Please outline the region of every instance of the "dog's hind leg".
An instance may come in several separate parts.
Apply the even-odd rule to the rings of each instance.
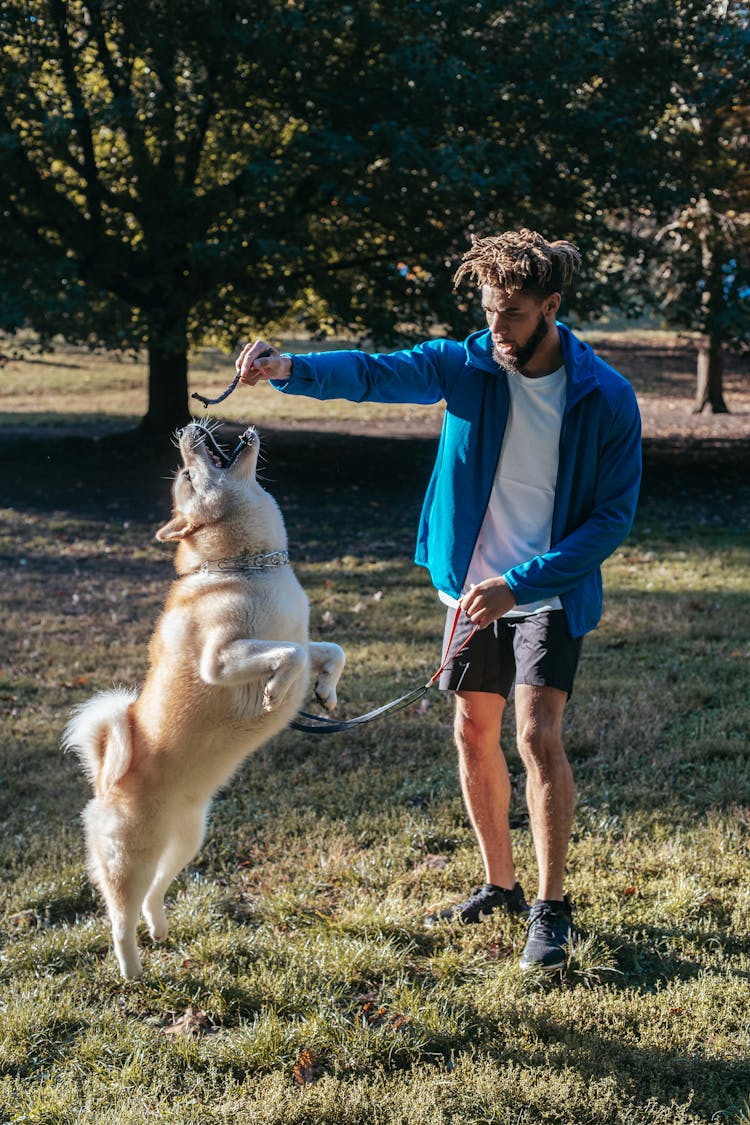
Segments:
[[[142,974],[142,964],[136,941],[136,931],[140,910],[140,904],[144,890],[148,884],[148,879],[142,873],[131,870],[126,878],[121,878],[115,887],[108,887],[104,893],[110,916],[115,954],[122,974],[127,979],[138,979]]]
[[[141,977],[142,966],[136,940],[136,931],[142,899],[152,879],[157,858],[136,850],[134,833],[129,823],[94,799],[84,812],[90,875],[104,897],[110,920],[115,952],[122,975],[129,980]]]
[[[320,703],[328,710],[332,710],[336,707],[337,699],[336,688],[345,665],[345,655],[343,650],[338,644],[327,642],[310,642],[309,648],[312,676],[315,694]]]
[[[151,937],[155,941],[163,941],[167,938],[168,926],[164,904],[164,896],[169,886],[178,873],[182,870],[198,851],[201,845],[205,831],[206,809],[196,811],[184,812],[175,832],[171,838],[159,859],[154,877],[145,897],[142,909]]]

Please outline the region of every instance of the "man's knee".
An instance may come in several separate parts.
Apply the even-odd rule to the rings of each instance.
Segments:
[[[560,726],[557,722],[545,721],[542,717],[534,716],[526,719],[519,727],[517,733],[517,742],[519,753],[526,767],[544,770],[558,761],[566,759]]]
[[[563,744],[562,732],[564,708],[567,701],[567,694],[555,689],[521,685],[516,687],[516,708],[517,742],[519,753],[527,769],[545,769],[563,761],[567,762]]]
[[[467,757],[472,757],[499,746],[501,721],[504,702],[501,697],[487,695],[481,699],[457,697],[454,721],[454,738],[460,754]]]

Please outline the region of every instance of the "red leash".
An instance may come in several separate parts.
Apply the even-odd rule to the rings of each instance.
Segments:
[[[470,633],[455,651],[450,651],[461,611],[460,606],[457,607],[442,662],[440,666],[427,683],[380,707],[365,714],[349,720],[339,720],[303,711],[298,712],[298,717],[289,724],[293,729],[306,733],[319,735],[337,733],[366,723],[385,714],[403,709],[421,698],[438,679],[449,662],[465,648],[478,630],[480,626],[474,626]],[[300,718],[307,722],[299,722]]]
[[[451,648],[461,612],[461,607],[457,605],[454,617],[451,630],[445,650],[445,656],[440,666],[428,682],[427,688],[436,682],[451,659],[455,658],[469,643],[479,629],[479,626],[474,626],[469,634],[458,648],[452,653]]]

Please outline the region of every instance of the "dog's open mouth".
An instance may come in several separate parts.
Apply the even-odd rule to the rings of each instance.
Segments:
[[[219,445],[211,430],[198,423],[192,423],[191,429],[195,439],[194,445],[203,444],[209,460],[218,468],[224,470],[230,469],[244,449],[257,443],[258,439],[256,431],[251,427],[244,431],[240,436],[238,442],[233,451],[229,454]]]

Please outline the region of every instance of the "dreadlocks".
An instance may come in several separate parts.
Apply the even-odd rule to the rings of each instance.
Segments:
[[[458,285],[468,275],[480,286],[485,285],[508,292],[516,290],[535,293],[545,297],[560,290],[570,281],[581,260],[578,250],[572,243],[562,240],[549,242],[539,233],[524,228],[519,231],[506,231],[500,235],[482,238],[472,235],[472,246],[464,255],[454,277],[454,285]]]

